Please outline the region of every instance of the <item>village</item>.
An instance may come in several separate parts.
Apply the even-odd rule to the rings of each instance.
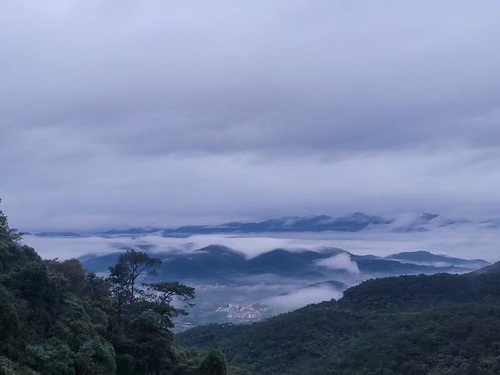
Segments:
[[[216,313],[223,313],[227,315],[227,319],[235,321],[260,321],[265,317],[267,312],[267,308],[260,308],[253,305],[241,303],[230,303],[222,307],[216,309]]]

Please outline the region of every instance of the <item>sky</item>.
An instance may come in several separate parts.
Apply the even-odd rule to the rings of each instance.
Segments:
[[[171,226],[313,214],[342,214],[361,210],[370,214],[416,211],[495,217],[500,207],[500,32],[498,27],[499,1],[448,0],[418,1],[375,0],[173,1],[48,0],[41,2],[19,0],[3,3],[0,19],[0,208],[9,216],[11,226],[24,230],[82,230],[138,226]]]

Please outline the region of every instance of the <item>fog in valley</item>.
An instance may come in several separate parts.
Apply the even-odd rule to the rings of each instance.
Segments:
[[[341,298],[343,290],[375,275],[362,273],[350,254],[358,256],[371,255],[382,257],[401,252],[424,250],[437,254],[467,259],[481,258],[493,263],[498,260],[498,244],[500,240],[500,233],[493,228],[470,223],[460,223],[450,226],[436,226],[425,231],[409,232],[395,232],[394,226],[364,230],[356,233],[334,232],[312,233],[267,233],[255,235],[195,235],[178,238],[166,237],[156,233],[146,235],[105,237],[92,235],[81,237],[44,237],[25,234],[24,241],[29,245],[34,246],[43,257],[65,259],[76,257],[83,260],[108,254],[123,252],[129,249],[145,251],[161,258],[168,254],[196,254],[198,250],[210,245],[222,245],[234,250],[249,260],[275,249],[283,249],[298,253],[308,250],[321,251],[332,248],[339,248],[348,252],[333,255],[313,262],[317,267],[325,272],[321,278],[298,274],[285,276],[271,273],[253,276],[243,275],[236,277],[231,276],[226,280],[201,280],[196,273],[187,271],[183,280],[197,288],[196,306],[190,309],[190,317],[181,320],[180,329],[185,322],[187,328],[194,324],[216,321],[232,321],[243,322],[263,319],[274,314],[293,310],[312,303]],[[434,266],[447,266],[441,262],[412,262]],[[169,273],[160,275],[164,279],[169,280]]]
[[[359,255],[373,255],[384,256],[403,251],[427,250],[435,253],[466,258],[481,258],[492,262],[499,261],[498,245],[500,241],[500,232],[491,227],[480,228],[473,224],[461,224],[454,227],[438,228],[429,231],[410,233],[404,233],[380,231],[365,231],[354,233],[299,233],[248,235],[196,235],[186,238],[172,238],[153,235],[130,237],[107,238],[92,236],[80,238],[42,237],[30,235],[24,235],[24,243],[36,248],[43,257],[65,259],[91,254],[103,254],[133,248],[141,248],[153,252],[160,252],[178,250],[189,252],[213,244],[226,246],[244,253],[250,258],[276,248],[297,249],[316,249],[326,246],[340,248]]]

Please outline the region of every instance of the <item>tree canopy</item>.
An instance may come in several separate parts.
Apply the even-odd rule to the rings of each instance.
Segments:
[[[0,375],[111,375],[115,374],[154,375],[174,374],[185,375],[200,374],[199,366],[204,358],[203,354],[179,347],[174,341],[172,331],[172,318],[179,314],[185,314],[194,297],[194,289],[174,281],[147,283],[145,277],[152,278],[160,261],[149,254],[131,249],[123,254],[105,278],[85,271],[78,260],[44,260],[30,247],[23,244],[17,231],[9,227],[7,217],[0,210]]]
[[[313,305],[254,324],[242,326],[223,324],[198,327],[179,335],[184,343],[200,348],[217,348],[224,352],[229,363],[245,369],[253,374],[266,375],[282,374],[293,375],[305,374],[316,375],[334,374],[345,375],[405,374],[418,375],[447,375],[462,374],[491,375],[500,373],[500,273],[452,275],[447,274],[392,277],[369,280],[344,292],[344,297],[338,301],[330,301]]]

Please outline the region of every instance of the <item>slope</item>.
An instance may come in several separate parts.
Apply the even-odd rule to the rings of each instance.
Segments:
[[[256,374],[423,374],[497,374],[500,370],[500,346],[497,341],[500,336],[500,274],[486,274],[448,275],[440,274],[431,276],[405,276],[371,280],[347,290],[344,297],[337,302],[333,301],[308,306],[290,313],[281,315],[264,322],[246,326],[218,325],[199,327],[180,335],[181,341],[196,347],[218,347],[226,354],[230,362],[241,366]]]

